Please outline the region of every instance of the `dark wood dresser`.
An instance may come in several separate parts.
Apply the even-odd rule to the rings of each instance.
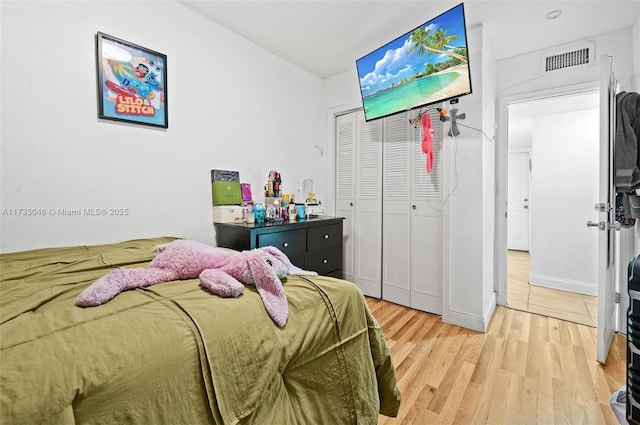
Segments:
[[[217,246],[231,248],[239,251],[269,246],[276,247],[286,254],[294,265],[306,270],[315,271],[319,274],[333,277],[342,278],[343,232],[343,217],[336,217],[320,216],[312,218],[296,221],[268,222],[257,224],[214,223]]]

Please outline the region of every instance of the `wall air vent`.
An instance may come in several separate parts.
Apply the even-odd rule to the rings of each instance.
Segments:
[[[591,65],[594,60],[594,52],[592,44],[573,49],[553,52],[554,53],[543,54],[542,68],[544,73],[571,68],[586,66]]]

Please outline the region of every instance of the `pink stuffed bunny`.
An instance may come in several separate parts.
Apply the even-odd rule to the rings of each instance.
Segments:
[[[156,247],[156,256],[147,268],[118,268],[99,279],[84,290],[77,298],[76,305],[84,307],[96,306],[107,302],[121,292],[126,290],[145,287],[174,280],[200,278],[201,285],[213,293],[223,297],[238,297],[245,289],[242,283],[255,285],[269,315],[278,326],[285,326],[288,316],[288,305],[285,293],[280,280],[289,274],[308,275],[317,275],[317,273],[303,270],[293,265],[285,254],[273,246],[239,252],[221,249],[190,240],[177,240],[170,243]]]

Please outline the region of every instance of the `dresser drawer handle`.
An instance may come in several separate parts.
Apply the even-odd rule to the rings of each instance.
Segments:
[[[284,248],[287,248],[289,244],[287,243],[289,242],[284,242],[283,245]]]
[[[327,258],[326,260],[325,258],[323,261],[323,264],[327,264],[328,262]]]
[[[328,239],[329,237],[328,233],[327,235],[326,233],[324,236],[324,239]]]

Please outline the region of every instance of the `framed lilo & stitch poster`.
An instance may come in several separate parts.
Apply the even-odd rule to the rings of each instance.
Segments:
[[[164,128],[168,128],[167,77],[167,56],[157,52],[100,32],[96,35],[97,47],[97,58],[98,114],[99,118]]]

